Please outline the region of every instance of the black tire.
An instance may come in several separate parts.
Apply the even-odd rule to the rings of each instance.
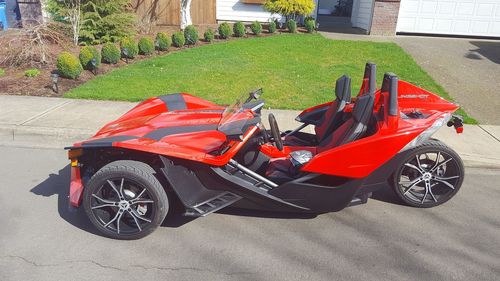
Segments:
[[[462,160],[456,152],[437,139],[430,139],[404,153],[406,154],[397,171],[393,174],[391,184],[397,196],[407,205],[420,208],[428,208],[440,205],[448,201],[457,193],[461,186],[464,178],[464,168]],[[405,178],[409,179],[406,182],[401,180]],[[435,159],[430,158],[433,154]]]
[[[104,166],[92,176],[85,188],[83,196],[83,205],[86,213],[93,225],[105,236],[116,239],[130,240],[142,238],[153,232],[164,221],[169,209],[169,203],[167,195],[163,187],[155,176],[155,171],[148,165],[142,162],[127,160],[118,160]]]

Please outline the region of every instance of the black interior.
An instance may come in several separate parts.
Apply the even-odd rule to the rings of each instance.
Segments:
[[[374,95],[368,94],[358,98],[354,107],[353,112],[349,120],[342,124],[343,125],[318,145],[318,152],[326,150],[355,141],[365,136],[373,116],[374,99]],[[293,165],[291,161],[286,157],[275,159],[270,160],[269,165],[266,171],[266,177],[279,184],[292,180],[300,176],[300,168]]]
[[[326,123],[326,128],[324,132],[320,138],[318,138],[318,143],[320,143],[330,135],[336,129],[341,125],[344,118],[344,111],[346,104],[351,102],[351,78],[346,75],[344,75],[336,81],[335,93],[336,95],[336,105],[333,110],[335,114],[326,120],[322,120]],[[324,117],[325,119],[330,116],[325,115]]]
[[[353,108],[352,113],[348,114],[344,112],[345,107],[351,100],[351,79],[346,75],[339,78],[336,82],[335,93],[336,99],[328,108],[324,113],[319,121],[316,121],[316,132],[321,134],[313,135],[297,131],[292,134],[285,137],[285,145],[294,146],[300,146],[305,145],[316,146],[319,153],[323,151],[355,141],[375,132],[376,128],[376,119],[373,114],[376,88],[376,65],[372,63],[367,63],[365,67],[365,90],[359,95]],[[295,167],[287,157],[271,159],[265,173],[266,177],[279,184],[290,181],[296,178],[300,177],[300,167]],[[382,88],[386,87],[390,94],[389,111],[392,115],[395,109],[397,113],[397,77],[392,74],[385,74]],[[299,116],[299,119],[303,118],[308,116]],[[277,124],[271,125],[277,128]],[[308,114],[314,115],[314,112]],[[307,124],[307,117],[305,120]]]
[[[317,108],[316,110],[310,111],[297,116],[296,120],[305,124],[293,131],[285,132],[284,145],[291,146],[316,146],[331,139],[334,132],[349,119],[349,114],[344,113],[345,105],[351,102],[351,79],[346,74],[336,80],[335,93],[335,100],[330,106]],[[363,91],[358,97],[358,99],[366,95],[371,95],[372,98],[365,98],[360,100],[366,100],[366,106],[371,106],[373,111],[373,97],[377,89],[376,82],[376,64],[370,62],[366,62],[363,80]],[[359,116],[361,122],[357,122],[356,128],[352,128],[352,132],[347,134],[354,138],[362,131],[367,132],[366,128],[369,124],[374,122],[374,118]],[[390,105],[392,109],[391,112],[393,115],[395,107],[397,112],[397,76],[390,74],[389,81],[389,86],[392,92],[396,94],[391,98]],[[299,131],[307,125],[315,125],[316,134],[311,134]],[[349,138],[346,138],[345,142],[349,142]],[[359,112],[363,110],[358,107]],[[368,128],[368,132],[373,131]],[[384,84],[386,83],[384,76]]]
[[[342,124],[345,118],[344,110],[346,105],[351,102],[351,77],[344,75],[336,80],[335,93],[335,99],[330,106],[329,105],[326,109],[322,108],[317,111],[322,113],[319,120],[308,120],[312,117],[318,118],[318,117],[315,111],[298,116],[298,120],[307,124],[313,124],[318,128],[315,135],[297,131],[287,135],[285,138],[285,145],[292,146],[310,146],[319,144],[331,134],[336,129]]]
[[[354,107],[351,118],[347,121],[333,134],[332,134],[318,146],[318,150],[321,151],[329,149],[355,141],[365,136],[369,125],[373,115],[374,96],[369,94],[368,95],[364,95],[358,98]]]

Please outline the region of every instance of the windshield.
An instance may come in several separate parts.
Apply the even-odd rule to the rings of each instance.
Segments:
[[[254,114],[248,105],[251,103],[247,103],[248,99],[248,94],[246,94],[241,96],[232,104],[226,107],[219,122],[217,129],[227,135],[241,135],[245,133],[248,128],[248,125],[253,122],[250,120],[255,119]],[[254,123],[257,120],[253,120]]]
[[[219,122],[218,126],[219,128],[225,124],[231,123],[232,119],[234,122],[235,117],[238,113],[243,111],[243,105],[247,95],[245,94],[246,95],[241,95],[234,103],[226,107],[222,114],[222,116]]]

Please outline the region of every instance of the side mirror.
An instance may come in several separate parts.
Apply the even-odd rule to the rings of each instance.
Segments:
[[[247,103],[254,99],[256,100],[260,98],[261,94],[263,93],[263,89],[261,88],[258,89],[249,93],[249,96],[245,102],[246,103]]]

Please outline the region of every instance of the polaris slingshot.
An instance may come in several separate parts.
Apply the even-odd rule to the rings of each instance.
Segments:
[[[334,100],[304,110],[295,119],[303,124],[293,131],[281,132],[273,114],[269,114],[270,131],[266,129],[261,119],[261,110],[265,102],[260,99],[261,90],[255,91],[226,108],[185,93],[165,95],[146,100],[116,120],[106,125],[91,138],[67,148],[71,163],[70,204],[77,207],[82,204],[91,222],[106,236],[118,239],[138,239],[153,232],[164,220],[174,199],[182,204],[184,215],[198,217],[207,215],[228,206],[273,211],[319,213],[338,211],[348,206],[365,203],[374,191],[390,185],[402,201],[411,206],[425,208],[440,205],[455,195],[461,186],[464,176],[463,163],[458,154],[438,140],[430,138],[432,134],[445,124],[452,126],[460,133],[463,128],[461,117],[451,115],[459,107],[434,94],[401,80],[394,74],[386,73],[380,88],[375,84],[375,64],[367,63],[360,93],[351,99],[351,80],[346,74],[336,81]],[[303,132],[305,126],[314,126],[314,134]]]

